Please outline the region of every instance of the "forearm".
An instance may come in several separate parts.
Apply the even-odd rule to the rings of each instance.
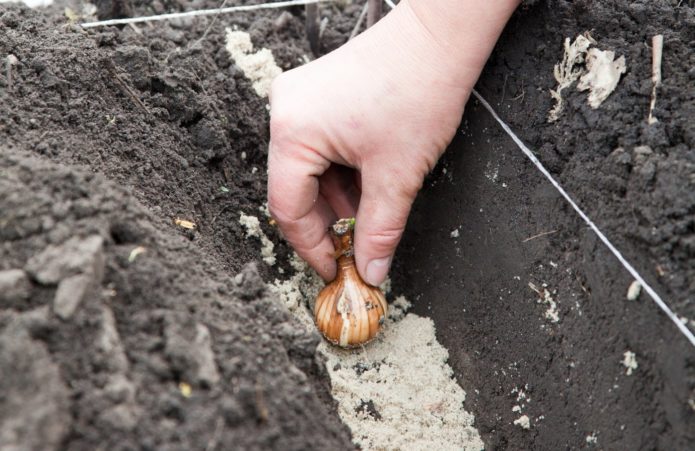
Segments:
[[[426,52],[425,58],[431,63],[439,65],[455,85],[464,87],[470,92],[505,25],[513,12],[519,4],[521,0],[403,0],[389,16],[393,15],[391,29],[406,30],[408,36],[403,36],[409,46],[420,47],[420,52]]]

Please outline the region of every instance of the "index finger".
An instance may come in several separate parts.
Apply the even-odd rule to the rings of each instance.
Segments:
[[[278,223],[280,230],[299,256],[308,262],[324,280],[332,280],[336,273],[336,264],[333,257],[334,247],[327,232],[329,225],[335,221],[335,214],[319,191],[319,177],[331,164],[315,151],[303,147],[275,145],[271,139],[268,158],[268,205],[271,215]]]

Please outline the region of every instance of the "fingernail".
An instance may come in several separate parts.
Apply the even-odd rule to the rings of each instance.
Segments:
[[[369,262],[366,269],[366,282],[374,286],[380,285],[385,279],[388,273],[391,261],[391,256],[382,258],[376,259]]]

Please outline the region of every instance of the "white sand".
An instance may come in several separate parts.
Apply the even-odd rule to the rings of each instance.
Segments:
[[[274,265],[276,261],[276,257],[274,251],[274,244],[264,233],[260,226],[260,222],[256,216],[247,215],[240,211],[240,216],[239,223],[246,228],[246,238],[255,237],[259,239],[261,243],[261,255],[264,262],[270,266]]]
[[[227,28],[226,31],[226,49],[234,60],[236,65],[240,67],[244,74],[252,83],[254,89],[259,96],[264,97],[268,96],[273,79],[282,72],[275,62],[273,55],[269,49],[263,49],[253,52],[253,46],[248,33],[241,31],[237,31]]]
[[[350,427],[355,444],[366,450],[404,449],[409,450],[481,450],[484,446],[476,429],[472,426],[474,417],[463,408],[465,393],[453,377],[453,372],[447,363],[448,351],[436,341],[434,324],[431,319],[405,312],[410,303],[403,297],[399,297],[389,305],[389,314],[381,333],[377,339],[359,350],[343,350],[323,341],[318,351],[326,357],[332,388],[332,393],[338,402],[341,419]],[[316,295],[323,286],[323,282],[296,257],[291,264],[297,272],[288,279],[275,281],[270,287],[307,328],[315,328],[310,310]]]

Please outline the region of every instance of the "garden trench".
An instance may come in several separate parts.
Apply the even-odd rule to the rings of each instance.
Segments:
[[[302,8],[295,8],[282,28],[274,24],[281,11],[258,12],[194,19],[85,31],[68,23],[62,3],[39,10],[0,4],[0,57],[15,56],[18,61],[0,79],[2,267],[3,273],[0,311],[1,433],[3,444],[22,439],[26,448],[219,449],[350,449],[359,436],[340,421],[338,404],[332,399],[329,373],[342,370],[315,357],[319,339],[286,310],[266,285],[299,272],[291,265],[291,251],[259,209],[264,204],[268,114],[266,104],[225,50],[225,27],[248,31],[256,48],[269,48],[283,71],[303,63],[310,51],[304,36]],[[487,449],[684,449],[695,440],[695,356],[687,341],[644,293],[634,301],[625,300],[631,277],[476,101],[471,99],[454,142],[429,177],[415,205],[392,275],[393,292],[407,296],[416,315],[432,318],[458,384],[466,391],[465,404]],[[695,99],[694,12],[692,2],[536,2],[521,7],[509,24],[479,82],[478,89],[690,327],[695,317]],[[614,93],[595,111],[586,104],[586,95],[568,88],[565,111],[557,123],[547,124],[554,64],[562,58],[562,41],[589,30],[600,45],[626,57],[628,69]],[[341,44],[353,27],[362,5],[324,5],[323,52]],[[651,84],[650,36],[665,34],[663,81],[657,102],[657,125],[646,124]],[[239,221],[240,212],[259,218],[259,226],[272,241],[278,263],[270,267],[261,260],[260,244]],[[131,2],[132,16],[217,6],[217,2]],[[81,303],[72,311],[69,301],[55,308],[63,283],[82,289]],[[386,407],[374,398],[356,406],[377,426]],[[174,217],[195,222],[194,231],[175,225]],[[368,375],[379,369],[356,366],[355,372]],[[624,357],[634,352],[636,367]]]

